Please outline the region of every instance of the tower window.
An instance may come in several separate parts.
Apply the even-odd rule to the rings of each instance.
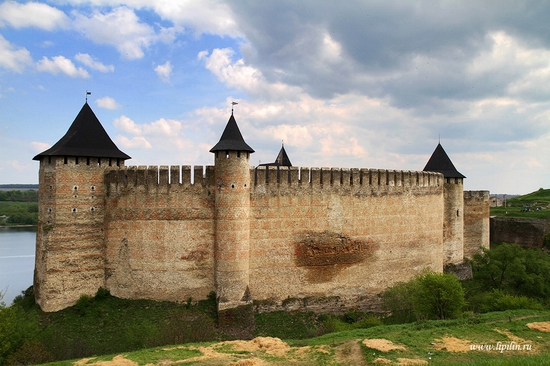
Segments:
[[[239,152],[241,151],[237,151],[237,157],[241,158],[240,157],[241,153]]]
[[[75,213],[77,212],[77,208],[72,208],[72,212]]]
[[[229,157],[229,152],[227,151],[225,152],[226,158],[227,160]]]

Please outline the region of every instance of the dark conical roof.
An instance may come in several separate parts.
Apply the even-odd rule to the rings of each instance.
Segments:
[[[254,151],[250,146],[246,144],[238,127],[233,114],[232,114],[225,128],[219,141],[209,152],[224,151],[244,151],[248,152],[253,153]]]
[[[107,158],[130,159],[130,156],[120,151],[111,139],[95,115],[88,103],[85,103],[65,135],[51,148],[35,156],[32,160],[39,160],[44,156],[66,156]]]
[[[291,168],[292,164],[285,150],[283,145],[274,163],[268,163],[260,164],[260,166],[287,166]]]
[[[438,172],[443,174],[445,178],[467,178],[459,172],[457,170],[443,148],[439,142],[432,155],[423,170],[424,171]]]

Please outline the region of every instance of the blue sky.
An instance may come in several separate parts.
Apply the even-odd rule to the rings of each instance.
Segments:
[[[38,163],[31,158],[61,139],[85,102],[86,91],[90,91],[89,104],[119,148],[133,158],[126,165],[212,165],[214,157],[207,151],[217,142],[231,112],[231,101],[238,102],[234,114],[247,143],[257,151],[251,158],[251,165],[274,161],[283,140],[293,165],[305,167],[344,167],[422,170],[439,140],[460,172],[467,176],[464,189],[486,189],[494,193],[522,194],[550,186],[550,22],[550,2],[528,1],[484,1],[479,3],[458,1],[297,1],[54,0],[41,2],[9,1],[0,2],[0,183],[38,183]]]

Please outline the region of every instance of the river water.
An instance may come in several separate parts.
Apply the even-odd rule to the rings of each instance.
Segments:
[[[35,255],[36,232],[36,228],[12,228],[0,227],[0,290],[4,295],[2,301],[7,305],[11,305],[14,298],[33,284],[33,279]]]

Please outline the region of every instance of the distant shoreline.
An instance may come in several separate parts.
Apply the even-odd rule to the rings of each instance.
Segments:
[[[37,228],[37,225],[0,225],[0,228]]]

